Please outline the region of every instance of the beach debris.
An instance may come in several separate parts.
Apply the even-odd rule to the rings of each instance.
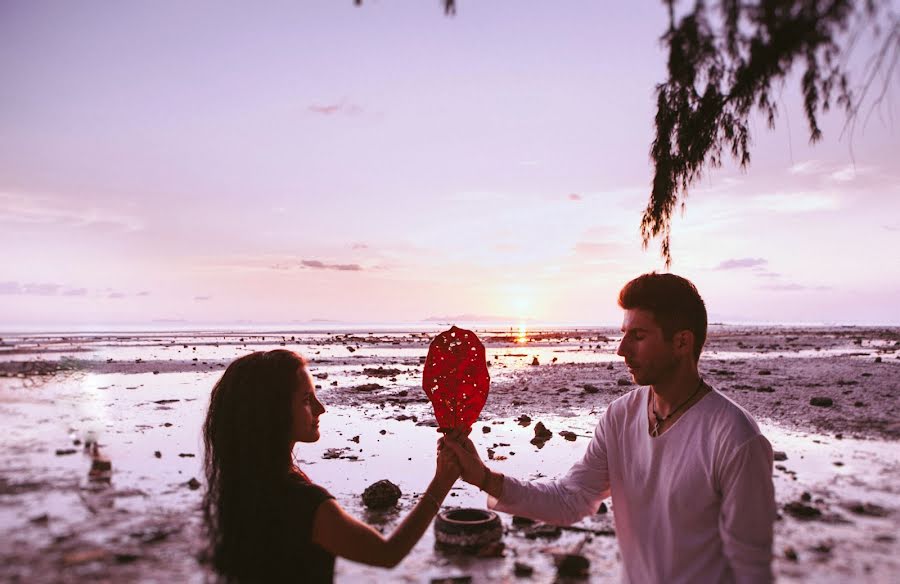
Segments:
[[[531,443],[541,448],[547,440],[553,437],[553,432],[547,429],[542,422],[539,421],[534,428],[535,436],[531,441]]]
[[[397,485],[386,479],[382,479],[372,484],[365,489],[362,495],[362,499],[367,508],[372,509],[385,509],[395,506],[402,495],[400,488]]]
[[[177,456],[184,458],[191,458],[195,457],[195,454],[191,453],[179,453],[179,455]]]
[[[830,407],[834,404],[832,398],[826,397],[812,397],[809,402],[811,406],[824,407]]]
[[[58,449],[55,451],[55,455],[58,456],[62,456],[74,454],[78,451],[75,449],[67,448],[65,449]]]
[[[158,451],[154,451],[154,457],[159,458],[163,457],[161,452],[157,450]]]
[[[539,366],[540,364],[539,360],[537,356],[534,356],[532,362],[531,361],[531,366]]]
[[[569,441],[575,441],[577,437],[577,435],[573,432],[567,430],[563,430],[559,432],[560,436]]]
[[[593,394],[599,393],[600,389],[598,386],[592,384],[585,384],[582,386],[584,393]]]
[[[537,524],[527,528],[523,531],[526,538],[531,539],[543,538],[546,539],[556,539],[560,537],[562,529],[558,526],[552,525],[541,523],[543,524]]]
[[[532,420],[528,415],[524,414],[522,414],[517,418],[517,422],[520,426],[525,427],[529,426],[531,424]]]
[[[393,368],[387,368],[380,366],[376,368],[364,368],[363,373],[369,376],[374,377],[382,378],[389,377],[395,377],[403,372],[399,369]]]
[[[773,456],[774,460],[777,461],[784,461],[788,459],[787,454],[783,451],[774,451]]]
[[[491,430],[490,426],[483,426],[482,428],[482,432],[486,434],[491,432]]]
[[[530,565],[522,562],[516,561],[514,564],[514,575],[519,578],[530,577],[534,574],[534,568]]]
[[[360,436],[358,435],[356,435],[349,439],[353,442],[355,443],[359,443],[360,441]]]
[[[785,512],[797,519],[804,520],[810,520],[819,518],[822,514],[820,510],[814,507],[807,505],[804,502],[798,501],[787,503],[784,507]]]
[[[846,509],[855,514],[858,515],[870,517],[885,517],[891,514],[889,510],[876,504],[865,502],[852,502],[844,506]]]

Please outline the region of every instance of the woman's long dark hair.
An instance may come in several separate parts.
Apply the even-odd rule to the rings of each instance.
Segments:
[[[231,363],[213,389],[204,428],[206,489],[203,501],[204,518],[209,537],[211,559],[214,569],[228,581],[247,581],[266,580],[265,574],[278,569],[288,537],[282,531],[287,481],[300,474],[292,462],[292,397],[298,386],[298,370],[306,365],[303,358],[287,350],[249,353]]]

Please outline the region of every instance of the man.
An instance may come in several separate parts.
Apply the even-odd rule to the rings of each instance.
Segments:
[[[642,386],[615,400],[601,417],[585,455],[563,477],[546,483],[527,483],[487,469],[470,441],[461,431],[454,431],[444,443],[454,449],[463,469],[462,478],[488,492],[490,508],[557,524],[570,524],[596,512],[601,501],[611,494],[625,582],[637,583],[771,582],[773,523],[776,516],[772,478],[773,453],[770,445],[748,413],[704,382],[698,372],[698,360],[706,338],[707,316],[703,301],[692,283],[675,275],[650,273],[632,280],[620,291],[619,304],[624,310],[623,338],[618,349],[636,383]]]

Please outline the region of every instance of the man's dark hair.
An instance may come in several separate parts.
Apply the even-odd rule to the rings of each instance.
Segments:
[[[641,275],[627,283],[620,292],[618,302],[619,306],[624,309],[641,309],[649,311],[662,330],[665,340],[671,340],[677,331],[690,330],[694,336],[694,360],[698,360],[706,339],[707,329],[707,312],[703,301],[693,283],[682,277],[667,273],[659,274],[654,272]]]

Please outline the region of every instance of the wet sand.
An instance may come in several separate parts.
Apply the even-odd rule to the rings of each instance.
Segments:
[[[297,447],[294,455],[314,480],[325,486],[355,515],[390,531],[428,483],[433,465],[434,421],[419,383],[431,333],[385,332],[321,333],[214,333],[6,336],[0,342],[0,421],[6,432],[0,447],[0,579],[7,581],[203,581],[210,575],[197,558],[201,545],[198,506],[202,480],[199,429],[213,384],[229,361],[252,350],[285,347],[305,354],[329,411],[322,419],[322,441]],[[701,368],[706,381],[754,414],[783,460],[776,461],[775,486],[782,517],[776,524],[776,572],[783,582],[891,581],[900,570],[897,509],[900,504],[900,410],[900,330],[893,328],[712,327]],[[599,415],[612,400],[634,389],[616,352],[617,330],[533,332],[524,340],[507,331],[478,331],[487,346],[492,378],[491,395],[472,436],[482,453],[490,452],[494,469],[521,477],[554,477],[581,455]],[[560,531],[516,525],[504,514],[506,551],[500,558],[457,558],[434,551],[431,531],[401,565],[390,572],[338,560],[337,581],[423,581],[446,576],[471,576],[474,582],[513,580],[516,561],[533,568],[532,582],[555,580],[554,554],[570,550],[587,539],[582,552],[591,562],[590,581],[615,581],[618,567],[611,510]],[[398,511],[383,515],[366,512],[359,498],[364,487],[385,477],[398,484],[403,492]],[[484,497],[475,488],[458,482],[447,505],[484,507]],[[93,458],[83,445],[96,438],[100,454],[111,461],[111,472],[89,475]],[[539,420],[555,434],[541,449],[530,443]],[[523,413],[533,420],[527,426],[516,422]],[[572,431],[575,441],[565,440],[559,431]]]

